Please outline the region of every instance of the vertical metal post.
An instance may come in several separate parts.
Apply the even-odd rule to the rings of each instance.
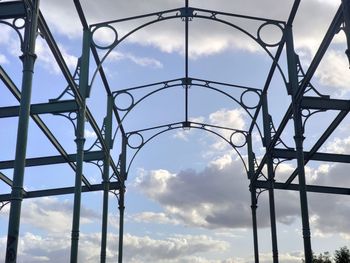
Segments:
[[[251,204],[252,218],[253,235],[254,247],[254,253],[255,263],[259,263],[259,259],[258,240],[257,219],[256,213],[257,207],[256,189],[252,180],[250,180]],[[254,174],[254,158],[255,158],[254,154],[252,150],[252,142],[251,135],[250,132],[247,136],[248,154],[248,158],[249,168],[248,175],[249,179],[251,179]]]
[[[267,167],[268,179],[270,186],[268,191],[269,195],[270,222],[271,228],[272,249],[273,257],[273,262],[278,263],[278,254],[277,237],[276,216],[275,209],[274,186],[274,172],[272,156],[268,152],[267,157]],[[262,108],[263,114],[264,136],[264,146],[266,147],[270,144],[271,140],[271,134],[270,117],[268,111],[267,94],[263,92],[262,97]]]
[[[304,138],[303,133],[302,119],[301,112],[300,102],[297,97],[299,85],[298,84],[298,80],[296,62],[296,56],[294,51],[293,36],[292,27],[288,26],[286,29],[286,37],[287,57],[289,77],[289,84],[293,94],[292,95],[293,110],[294,130],[295,134],[294,138],[296,147],[297,161],[298,172],[299,186],[299,190],[301,209],[302,225],[303,231],[304,249],[305,263],[312,263],[312,257],[311,238],[309,221],[308,206],[306,187],[305,176],[304,162],[303,143]]]
[[[23,198],[23,193],[24,175],[29,121],[31,96],[32,90],[32,83],[34,71],[34,64],[36,59],[35,50],[35,44],[37,33],[37,28],[39,8],[39,0],[33,0],[31,6],[27,6],[27,15],[25,27],[23,53],[21,59],[23,64],[22,87],[22,94],[20,104],[19,120],[18,123],[16,148],[14,172],[13,179],[13,184],[11,194],[11,204],[9,218],[8,232],[6,254],[6,263],[12,262],[16,262],[17,258],[18,241],[20,224],[21,206]]]
[[[75,185],[74,197],[73,218],[72,223],[71,242],[71,246],[70,263],[76,263],[78,260],[78,254],[79,232],[80,221],[81,199],[82,178],[83,172],[84,150],[85,139],[84,135],[85,125],[86,101],[86,97],[89,89],[89,64],[90,42],[91,36],[89,30],[84,30],[83,37],[83,46],[80,69],[79,88],[80,93],[82,98],[82,102],[79,108],[77,120],[76,138],[75,140],[77,148],[76,166]]]
[[[122,144],[121,163],[121,169],[120,167],[121,173],[121,180],[120,184],[119,197],[118,201],[120,217],[119,218],[119,244],[118,259],[118,263],[122,263],[123,255],[123,244],[124,224],[124,216],[125,204],[124,200],[125,194],[125,181],[127,176],[126,165],[126,155],[127,143],[127,139],[124,135],[122,138]]]
[[[189,65],[189,42],[188,44],[189,38],[189,0],[185,0],[185,7],[186,11],[185,22],[185,83],[185,122],[188,123],[188,115],[189,115],[188,111],[189,91],[189,78],[188,80],[189,73],[189,69],[188,71]]]
[[[101,263],[105,263],[106,261],[107,234],[108,222],[108,218],[109,184],[110,154],[110,150],[112,147],[112,117],[113,97],[109,95],[107,99],[107,113],[106,117],[104,121],[105,129],[105,139],[104,137],[106,148],[106,152],[104,161],[103,172],[103,182],[102,180],[103,188],[103,205],[102,220],[101,243],[101,253],[100,255]]]

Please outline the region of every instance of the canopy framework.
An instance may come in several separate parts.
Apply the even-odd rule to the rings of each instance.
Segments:
[[[305,179],[305,165],[310,161],[320,161],[350,163],[350,155],[321,152],[321,148],[342,122],[350,110],[350,101],[342,99],[332,99],[328,96],[320,94],[310,82],[334,36],[342,28],[350,42],[350,1],[343,0],[330,25],[308,69],[304,72],[294,48],[292,27],[301,1],[295,1],[285,21],[223,12],[192,7],[187,0],[183,7],[131,17],[91,24],[86,19],[84,10],[79,1],[73,1],[81,22],[84,34],[82,46],[82,53],[75,74],[71,73],[40,9],[39,0],[0,2],[0,22],[12,28],[18,34],[21,45],[23,69],[21,92],[9,74],[0,66],[0,77],[4,85],[21,105],[0,107],[0,119],[18,117],[18,130],[16,147],[16,156],[14,160],[0,160],[0,169],[14,169],[14,175],[12,180],[0,171],[0,180],[11,188],[11,193],[1,193],[0,198],[1,204],[10,204],[10,214],[6,258],[6,262],[16,262],[22,201],[27,198],[68,194],[74,194],[74,202],[71,244],[71,262],[78,262],[78,254],[81,196],[82,192],[103,191],[101,253],[101,262],[106,262],[109,192],[113,191],[117,195],[120,214],[118,263],[123,261],[124,200],[125,184],[132,161],[144,145],[160,134],[176,129],[198,129],[215,134],[228,143],[243,160],[250,183],[252,216],[254,241],[255,262],[259,262],[258,235],[256,211],[259,195],[264,188],[268,191],[271,229],[271,239],[273,262],[279,262],[278,251],[274,191],[278,189],[298,191],[300,196],[305,262],[312,262],[311,241],[307,192],[349,195],[350,188],[312,185],[307,185]],[[261,84],[262,89],[247,86],[201,79],[189,75],[189,40],[192,20],[205,20],[224,24],[244,34],[262,49],[272,61],[265,82]],[[150,25],[168,20],[179,20],[184,23],[184,66],[183,75],[179,78],[116,91],[112,91],[110,82],[105,74],[104,63],[113,50],[132,34]],[[193,87],[199,87],[217,92],[225,96],[245,111],[252,121],[248,130],[241,130],[236,127],[224,127],[191,121],[189,91]],[[179,122],[171,119],[166,123],[134,130],[125,127],[123,121],[131,111],[141,103],[147,103],[147,98],[159,92],[167,92],[178,87],[183,88],[183,119]],[[31,90],[35,59],[35,49],[36,37],[38,30],[44,38],[67,84],[61,96],[44,103],[31,103]],[[70,187],[25,191],[23,181],[26,167],[33,166],[53,165],[65,162],[75,173],[75,184]],[[285,87],[290,98],[290,104],[277,128],[273,125],[273,112],[269,110],[268,95],[272,79],[277,74],[281,74]],[[57,151],[58,155],[28,158],[26,152],[29,118],[33,120]],[[331,111],[339,112],[309,151],[304,151],[305,122],[316,112]],[[54,114],[53,118],[65,117],[73,124],[76,146],[76,152],[69,154],[63,145],[45,123],[41,115]],[[96,78],[100,78],[105,90],[106,113],[101,128],[89,107],[89,98]],[[285,160],[296,160],[297,166],[286,181],[276,181],[276,165]],[[101,171],[102,184],[92,184],[83,173],[84,162],[94,162]],[[95,32],[106,28],[115,33],[115,38],[110,44],[103,46],[95,41]],[[283,33],[276,43],[265,42],[260,33],[269,26],[277,28]],[[281,139],[288,123],[293,123],[295,147],[287,147]],[[97,135],[96,142],[87,150],[85,146],[85,130],[86,120]],[[141,24],[118,38],[118,23],[141,20]],[[256,147],[252,139],[254,132],[259,134],[266,151],[260,159],[256,158]],[[232,22],[231,18],[244,21],[253,21],[257,25],[252,32],[242,26]],[[245,102],[244,95],[252,92],[258,99],[258,103],[252,106]],[[119,105],[117,98],[121,95],[130,96],[130,105]],[[111,155],[111,150],[116,139],[121,145],[118,156]],[[17,26],[16,21],[21,18],[25,19],[25,25],[21,27]],[[287,62],[285,68],[281,65],[280,60],[285,53]],[[247,163],[240,152],[243,148],[249,157]],[[141,90],[143,94],[137,98],[136,92]],[[227,137],[223,135],[222,130],[229,131]],[[68,95],[72,96],[70,100],[62,99]],[[117,125],[113,136],[113,122]],[[138,137],[138,143],[134,144],[134,137]],[[240,140],[235,140],[236,135],[240,135]],[[93,67],[92,76],[88,75]],[[297,177],[299,183],[293,183]],[[306,116],[303,110],[308,110]]]

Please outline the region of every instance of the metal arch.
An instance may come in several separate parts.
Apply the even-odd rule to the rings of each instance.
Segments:
[[[100,63],[97,67],[93,74],[90,84],[91,87],[97,75],[97,73],[100,68],[109,55],[113,50],[116,47],[124,40],[131,35],[137,31],[143,28],[156,23],[162,21],[178,18],[187,17],[188,14],[183,15],[182,11],[186,9],[191,9],[192,12],[199,11],[204,11],[212,14],[215,13],[215,16],[210,16],[208,17],[204,16],[192,15],[192,17],[206,19],[219,22],[227,25],[236,29],[249,37],[257,43],[268,55],[276,64],[279,71],[286,86],[287,86],[287,81],[285,76],[280,66],[273,56],[267,48],[270,45],[262,41],[259,35],[260,29],[267,23],[278,25],[282,32],[282,36],[280,40],[274,47],[284,44],[284,38],[285,32],[283,27],[285,27],[286,23],[282,21],[266,19],[259,19],[254,17],[248,16],[242,16],[235,15],[238,17],[255,20],[262,21],[266,21],[257,29],[257,37],[255,37],[250,33],[242,28],[234,24],[224,20],[216,18],[216,15],[221,14],[228,14],[223,12],[204,10],[206,9],[188,8],[184,7],[182,8],[174,9],[157,12],[142,16],[139,16],[95,24],[90,25],[90,29],[92,33],[96,31],[97,29],[105,27],[111,27],[110,24],[141,18],[152,16],[158,16],[158,18],[143,24],[135,28],[124,35],[121,39],[117,39],[117,33],[116,29],[112,27],[114,32],[116,33],[116,37],[115,41],[107,47],[101,49],[108,49],[100,61]],[[177,13],[172,16],[164,17],[161,15],[176,11],[180,12],[181,16]],[[93,39],[93,35],[91,36]],[[95,47],[99,47],[95,45]],[[283,26],[282,28],[281,23]]]
[[[136,150],[128,165],[126,171],[127,175],[133,162],[137,155],[144,146],[149,142],[158,136],[166,132],[177,129],[186,129],[186,128],[190,129],[192,128],[206,131],[211,133],[219,137],[229,144],[236,152],[240,158],[244,166],[246,172],[248,173],[248,169],[243,157],[237,148],[241,148],[245,146],[247,142],[247,131],[240,130],[208,124],[193,122],[176,122],[178,123],[173,123],[150,128],[149,129],[145,129],[134,131],[127,133],[128,137],[127,138],[128,141],[129,136],[135,134],[139,134],[143,138],[140,132],[152,130],[156,129],[167,128],[156,133],[151,136],[146,140],[142,139],[141,144],[137,147],[132,147],[128,144],[129,147]],[[206,129],[206,127],[210,127],[220,129],[228,130],[232,131],[231,138],[233,134],[237,132],[243,134],[245,137],[245,142],[241,145],[235,146],[232,142],[228,140],[223,136],[216,132],[210,129]],[[191,124],[195,124],[199,126],[191,126]]]
[[[205,84],[193,83],[191,82],[190,86],[206,88],[217,92],[231,99],[243,108],[255,124],[258,130],[261,140],[263,137],[259,125],[257,124],[252,115],[249,111],[249,109],[256,109],[260,103],[261,99],[261,91],[258,89],[232,84],[223,83],[193,78],[188,78],[187,82],[184,78],[179,78],[181,79],[176,79],[168,81],[159,82],[142,86],[140,86],[128,89],[124,89],[114,92],[114,99],[120,94],[130,94],[132,102],[129,107],[125,107],[125,109],[119,109],[120,111],[124,111],[126,112],[118,124],[115,132],[113,138],[115,138],[120,126],[124,120],[131,111],[135,107],[144,100],[150,96],[156,93],[164,90],[170,88],[181,86],[183,86],[184,80],[187,84],[189,80],[193,80],[198,81],[205,82]],[[134,97],[129,92],[129,91],[142,88],[159,85],[163,83],[163,87],[161,87],[148,93],[135,102]],[[210,86],[210,84],[215,84],[225,86],[230,86],[242,89],[244,89],[240,96],[240,101],[228,93],[217,88]],[[254,107],[250,107],[244,104],[243,100],[244,92],[250,91],[256,93],[259,98],[258,104]],[[173,84],[169,85],[168,83],[178,81],[182,81],[181,83]]]

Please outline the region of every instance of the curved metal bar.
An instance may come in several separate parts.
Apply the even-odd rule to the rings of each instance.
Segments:
[[[310,117],[316,114],[321,112],[325,112],[325,110],[316,110],[312,111],[309,109],[304,109],[301,113],[302,117],[306,118],[303,120],[302,127],[303,131],[305,131],[306,124]],[[308,114],[304,114],[303,111],[306,111],[307,113]]]
[[[15,19],[14,18],[13,23],[10,23],[6,21],[0,20],[0,24],[3,24],[8,26],[15,30],[15,31],[19,38],[21,45],[20,44],[21,48],[21,51],[23,51],[24,46],[24,42],[23,37],[20,31],[24,26],[22,27],[18,27],[14,24],[17,19]]]
[[[254,119],[252,115],[244,104],[235,98],[231,95],[217,88],[213,87],[210,86],[210,83],[215,83],[213,82],[208,82],[205,84],[200,84],[194,83],[190,85],[192,86],[206,88],[217,92],[220,93],[236,102],[239,105],[243,108],[255,124],[255,125],[262,140],[263,136],[259,126]],[[137,101],[132,104],[126,111],[125,115],[121,118],[120,122],[117,127],[115,133],[114,131],[113,140],[114,140],[116,136],[120,126],[124,120],[127,116],[132,110],[135,107],[144,100],[150,96],[158,92],[162,91],[166,89],[183,85],[183,83],[180,84],[180,83],[172,85],[167,85],[168,82],[159,82],[159,84],[164,84],[164,86],[153,91],[147,94]],[[256,94],[260,96],[259,92],[257,92],[261,90],[258,90],[252,89],[252,91],[258,93]],[[125,92],[125,90],[120,91],[122,92],[116,92],[113,94],[119,94]],[[242,86],[240,87],[243,89],[249,90],[248,89]],[[177,79],[180,80],[184,80],[182,79]],[[196,79],[197,81],[200,79]]]
[[[145,145],[156,137],[166,132],[177,129],[184,128],[192,128],[206,131],[211,133],[219,137],[225,141],[235,150],[242,162],[244,166],[246,172],[248,172],[248,169],[243,157],[235,146],[228,140],[220,134],[210,129],[206,129],[205,127],[207,126],[217,128],[222,128],[224,129],[246,133],[246,131],[237,130],[218,126],[205,124],[195,123],[192,124],[197,124],[201,125],[200,127],[192,126],[191,125],[192,122],[189,123],[190,126],[186,126],[189,124],[182,123],[178,123],[168,124],[170,125],[159,126],[155,128],[145,129],[134,132],[129,133],[129,134],[133,134],[138,133],[140,132],[164,127],[165,129],[158,132],[151,136],[146,140],[143,140],[140,146],[135,148],[136,150],[127,167],[127,175],[133,162],[137,155],[140,151]]]
[[[121,39],[110,45],[110,48],[102,58],[100,62],[95,71],[91,80],[90,87],[92,85],[97,75],[98,71],[108,56],[113,50],[117,46],[128,37],[139,30],[150,25],[154,24],[158,22],[172,19],[182,17],[178,13],[172,16],[164,17],[158,17],[158,19],[153,20],[143,24],[135,28],[127,33]],[[216,21],[227,25],[232,27],[245,34],[253,40],[260,46],[261,46],[272,60],[275,61],[275,59],[271,53],[267,48],[268,44],[263,42],[262,40],[257,37],[255,37],[247,31],[242,28],[227,21],[220,19],[216,18],[216,16],[211,16],[209,17],[195,14],[194,17]],[[277,68],[281,75],[285,85],[287,85],[287,81],[285,76],[280,66],[276,60]],[[109,25],[109,23],[102,23],[90,26],[90,29],[95,30],[97,29],[92,27],[101,27]],[[286,25],[282,22],[276,22],[274,21],[270,23],[281,25],[280,24]],[[281,38],[280,43],[284,42],[284,30]],[[182,12],[180,11],[183,9],[174,9],[168,12],[178,11]],[[161,14],[159,13],[153,13],[152,16]],[[193,9],[194,12],[198,9]],[[116,23],[113,21],[109,22],[112,23]],[[200,11],[200,9],[197,10]]]

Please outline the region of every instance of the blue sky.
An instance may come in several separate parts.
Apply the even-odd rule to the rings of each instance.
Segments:
[[[216,136],[197,129],[181,130],[164,133],[147,144],[136,157],[130,168],[127,184],[125,235],[125,262],[148,262],[253,263],[253,249],[248,182],[242,163],[236,152]],[[192,77],[248,86],[261,89],[272,61],[257,45],[230,27],[194,18],[190,24],[189,75]],[[112,91],[140,85],[184,77],[184,23],[179,19],[147,27],[128,38],[110,54],[104,65]],[[23,202],[19,262],[68,262],[73,195],[27,200]],[[315,252],[331,251],[350,244],[348,216],[350,212],[347,196],[308,194],[313,248]],[[293,29],[295,34],[295,47],[306,70],[340,2],[331,0],[304,0],[301,4]],[[72,2],[47,0],[41,2],[41,9],[71,71],[73,71],[81,51],[82,29]],[[191,87],[189,120],[245,130],[250,126],[249,115],[235,103],[211,91]],[[155,95],[138,105],[122,122],[128,131],[184,120],[183,87],[178,87]],[[276,205],[280,262],[301,262],[303,247],[298,193],[276,191]],[[319,91],[334,98],[349,99],[348,62],[344,53],[346,46],[344,34],[340,32],[332,43],[312,81]],[[140,1],[81,1],[89,23],[93,23],[183,6],[185,1],[166,0]],[[67,85],[59,71],[44,40],[38,37],[36,51],[38,58],[35,65],[32,103],[39,103],[57,97]],[[99,257],[102,193],[85,193],[82,200],[81,237],[79,254],[80,262],[97,262]],[[190,6],[286,20],[293,1],[265,0],[261,1],[191,0]],[[74,173],[67,164],[25,169],[25,189],[31,190],[74,185]],[[307,182],[313,184],[343,186],[349,183],[347,164],[310,162],[306,168]],[[20,88],[20,52],[16,35],[7,27],[0,24],[0,63]],[[269,227],[267,194],[263,192],[259,198],[258,216],[261,262],[271,262],[271,246]],[[276,75],[268,92],[269,106],[275,125],[279,124],[290,102],[281,77]],[[43,114],[43,119],[61,142],[68,153],[74,153],[75,148],[73,127],[65,118]],[[0,160],[14,159],[17,118],[0,119]],[[31,120],[29,129],[28,158],[58,154]],[[322,148],[325,152],[350,154],[349,119],[345,120]],[[335,116],[334,112],[318,113],[307,122],[305,149],[308,150]],[[104,87],[97,76],[87,103],[101,127],[106,110]],[[118,213],[116,198],[111,194],[107,260],[113,261],[117,253]],[[0,256],[4,257],[7,230],[9,205],[0,211]],[[283,181],[296,167],[295,161],[282,163],[277,169],[276,178]],[[4,85],[0,83],[0,106],[19,105]],[[92,164],[85,164],[83,173],[94,183],[101,183],[101,173]],[[254,150],[259,160],[264,151],[256,130],[254,136]],[[293,127],[291,122],[282,136],[289,146],[293,146]],[[122,23],[117,27],[119,38],[138,23]],[[88,124],[86,130],[86,150],[94,141],[96,136]],[[257,24],[237,19],[233,21],[254,32]],[[116,161],[120,149],[119,132],[112,152]],[[104,44],[111,40],[108,32],[102,32],[98,41]],[[278,38],[279,31],[264,34],[267,40]],[[11,190],[6,184],[0,184],[0,193],[7,193]],[[145,91],[137,91],[132,94],[138,99]],[[281,64],[285,73],[285,54],[282,54]],[[11,178],[13,170],[3,170],[4,174]],[[121,98],[120,103],[127,105],[129,98]],[[239,96],[240,92],[236,89],[231,91],[234,96]],[[247,97],[247,103],[254,103],[254,97]],[[229,132],[221,132],[222,136],[230,137]],[[241,153],[245,159],[246,150],[242,147]],[[94,73],[95,67],[92,63],[90,71]],[[132,154],[131,149],[128,153],[129,161]]]

